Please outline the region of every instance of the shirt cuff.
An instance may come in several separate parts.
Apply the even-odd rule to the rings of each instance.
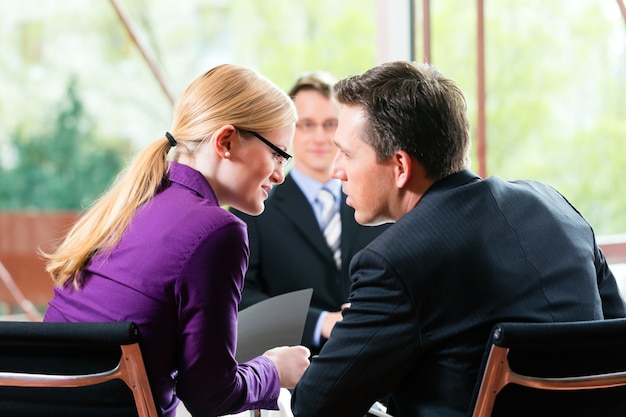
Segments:
[[[328,311],[323,311],[320,315],[317,321],[314,331],[312,340],[312,344],[316,347],[319,347],[321,344],[321,340],[322,336],[321,335],[323,324],[325,319],[328,314]]]

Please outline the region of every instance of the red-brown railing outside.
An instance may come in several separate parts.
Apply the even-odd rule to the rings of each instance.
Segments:
[[[0,271],[2,280],[0,282],[0,315],[25,314],[29,320],[36,321],[40,319],[41,315],[52,295],[52,282],[45,270],[45,262],[38,254],[38,248],[49,252],[77,218],[78,213],[74,212],[0,212]]]

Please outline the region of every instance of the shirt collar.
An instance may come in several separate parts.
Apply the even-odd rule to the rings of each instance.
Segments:
[[[325,183],[321,183],[304,174],[295,167],[292,167],[289,174],[300,188],[311,205],[314,205],[319,190],[324,187],[333,193],[337,202],[340,202],[341,192],[341,181],[337,179],[332,179]]]
[[[219,205],[217,198],[211,186],[204,176],[198,171],[186,165],[172,161],[170,164],[167,176],[170,181],[181,185],[190,189],[203,198],[208,200],[215,205]]]

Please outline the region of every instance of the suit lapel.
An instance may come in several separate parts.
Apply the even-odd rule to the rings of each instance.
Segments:
[[[276,200],[276,205],[275,210],[281,213],[288,221],[292,223],[297,231],[314,247],[324,255],[332,260],[332,254],[327,245],[312,208],[303,193],[293,179],[288,174],[284,183],[274,189],[272,199]],[[290,202],[284,203],[285,199]]]

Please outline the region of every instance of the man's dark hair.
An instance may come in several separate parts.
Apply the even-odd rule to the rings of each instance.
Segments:
[[[373,68],[361,75],[349,77],[338,82],[334,87],[335,93],[339,102],[346,105],[362,107],[367,121],[363,140],[376,150],[378,162],[386,161],[395,151],[403,150],[413,157],[423,165],[429,178],[439,179],[466,168],[470,143],[469,122],[467,116],[467,106],[463,93],[457,84],[444,76],[433,66],[426,64],[413,64],[409,62],[398,61],[383,64]]]

